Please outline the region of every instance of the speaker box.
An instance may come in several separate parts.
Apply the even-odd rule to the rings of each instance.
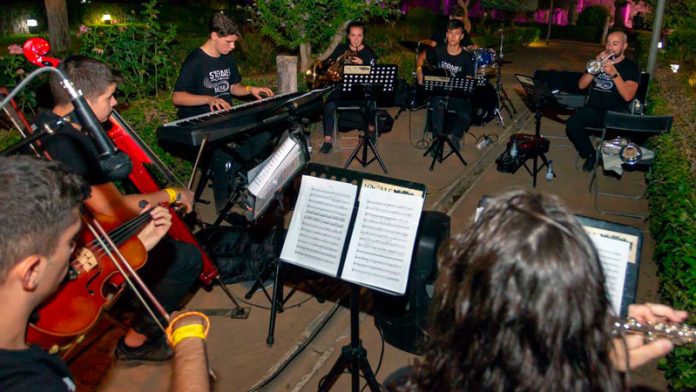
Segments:
[[[437,276],[437,266],[436,257],[438,248],[443,241],[449,238],[450,232],[450,218],[446,214],[432,211],[423,211],[416,240],[416,244],[409,273],[409,279],[405,296],[394,296],[378,292],[373,292],[374,304],[374,320],[376,327],[382,331],[385,341],[396,348],[419,355],[423,340],[430,303],[433,295],[434,283]]]

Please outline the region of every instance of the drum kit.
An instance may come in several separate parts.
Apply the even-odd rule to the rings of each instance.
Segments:
[[[504,126],[501,109],[505,109],[512,118],[517,112],[502,86],[501,82],[503,38],[501,33],[501,43],[499,52],[491,48],[479,48],[471,50],[467,50],[471,55],[475,65],[475,71],[476,87],[471,97],[472,115],[472,125],[484,126],[496,117],[499,125]],[[426,43],[430,40],[410,41],[403,40],[398,42],[404,49],[416,52],[416,59],[420,52],[431,47]],[[415,107],[423,107],[423,97],[416,97],[411,104]],[[495,86],[491,81],[496,77]]]

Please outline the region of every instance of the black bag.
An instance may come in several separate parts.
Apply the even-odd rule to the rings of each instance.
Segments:
[[[380,134],[388,133],[392,130],[394,123],[394,118],[385,110],[379,109],[376,114],[377,120],[377,128]]]
[[[222,281],[227,284],[239,283],[239,282],[255,280],[264,269],[267,264],[275,259],[275,231],[261,238],[254,238],[241,228],[229,227],[216,227],[202,230],[195,235],[217,267]]]

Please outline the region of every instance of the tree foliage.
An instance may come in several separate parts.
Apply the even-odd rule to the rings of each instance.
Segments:
[[[513,12],[520,11],[527,11],[530,3],[528,0],[482,0],[481,4],[484,9],[494,9],[504,11],[509,11]]]
[[[293,50],[308,44],[315,48],[324,49],[329,45],[335,35],[341,33],[342,27],[346,21],[362,18],[387,18],[398,13],[399,0],[258,0],[252,7],[253,22],[259,27],[261,33],[269,37],[278,45]]]

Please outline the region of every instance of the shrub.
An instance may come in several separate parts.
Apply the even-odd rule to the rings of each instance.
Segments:
[[[8,45],[8,54],[5,56],[0,56],[0,86],[7,87],[9,91],[22,81],[26,75],[36,68],[28,62],[22,52],[21,46],[17,44]],[[36,78],[15,97],[15,101],[23,112],[35,112],[37,104],[36,88],[46,80],[45,74]]]
[[[436,24],[437,16],[428,8],[417,7],[410,10],[405,16],[405,20],[407,25],[414,26],[432,26]]]
[[[168,96],[178,72],[178,66],[171,56],[173,39],[176,35],[175,25],[170,25],[166,30],[161,26],[158,17],[157,0],[151,0],[143,4],[141,13],[142,19],[140,24],[131,23],[121,26],[95,26],[88,29],[81,25],[82,39],[81,54],[97,58],[116,68],[122,73],[124,81],[121,85],[121,89],[127,98],[143,98],[165,92]]]
[[[690,61],[692,64],[696,58],[696,28],[689,26],[684,26],[676,29],[668,36],[667,50],[670,58],[674,59],[681,62]]]
[[[653,147],[656,152],[653,170],[649,178],[650,216],[650,232],[656,244],[654,257],[659,267],[662,301],[676,308],[688,311],[690,315],[689,322],[692,326],[696,319],[696,146],[693,142],[696,133],[691,126],[696,119],[696,98],[684,79],[685,75],[673,75],[669,70],[661,69],[657,73],[650,90],[651,114],[674,114],[674,123],[671,132],[653,140]],[[671,389],[677,391],[696,390],[696,349],[692,346],[677,347],[662,364]]]
[[[582,26],[592,26],[603,27],[610,15],[609,9],[604,6],[600,5],[594,5],[584,9],[580,14],[577,21],[577,25]]]

